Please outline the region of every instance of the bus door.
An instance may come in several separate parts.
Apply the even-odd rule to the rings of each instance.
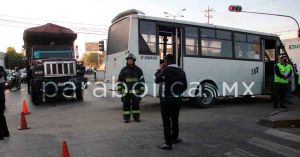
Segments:
[[[182,40],[182,28],[169,26],[161,25],[159,25],[158,28],[158,36],[159,46],[158,44],[159,49],[160,59],[163,59],[164,56],[168,54],[171,54],[175,56],[177,65],[182,68]]]
[[[274,66],[276,62],[277,64],[279,51],[277,48],[276,40],[274,39],[264,39],[262,43],[263,43],[264,51],[264,89],[264,93],[269,94],[272,90],[273,85],[274,81]]]

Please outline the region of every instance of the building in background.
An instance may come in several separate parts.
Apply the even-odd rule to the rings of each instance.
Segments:
[[[99,51],[99,42],[86,42],[85,45],[85,54],[83,56],[84,63],[86,67],[91,68],[95,67],[94,66],[99,70],[104,70],[105,68],[104,60],[105,58],[105,52]],[[88,58],[90,59],[87,59]]]
[[[286,51],[287,51],[289,56],[296,65],[297,63],[297,68],[299,72],[300,68],[300,38],[294,38],[290,39],[282,40],[283,44],[284,43]]]
[[[5,54],[4,52],[0,52],[0,66],[3,66],[5,68],[4,60]]]

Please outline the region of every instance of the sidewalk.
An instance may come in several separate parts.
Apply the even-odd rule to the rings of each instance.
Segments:
[[[295,98],[294,101],[295,104],[293,105],[288,105],[288,109],[280,109],[277,111],[271,113],[262,118],[258,123],[262,125],[274,128],[286,128],[290,127],[294,128],[295,127],[300,127],[300,111],[299,102],[299,98]]]

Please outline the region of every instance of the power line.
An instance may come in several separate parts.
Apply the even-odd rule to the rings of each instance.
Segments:
[[[75,33],[82,34],[98,35],[104,36],[102,35],[108,35],[108,33],[99,33],[87,32],[75,31]],[[0,26],[11,27],[20,28],[25,29],[28,27],[22,26],[12,25],[4,24],[0,24]]]
[[[261,28],[262,29],[272,29],[285,28],[296,27],[293,25],[288,25],[286,26],[273,27],[269,27]]]
[[[99,35],[103,36],[108,35],[107,33],[99,34],[101,33],[96,33],[82,32],[77,32],[75,33],[84,34],[88,34],[95,35]]]
[[[4,21],[8,22],[17,23],[31,25],[38,25],[40,24],[35,24],[31,23],[23,22],[13,20],[5,19],[0,18],[0,21]]]
[[[12,16],[8,15],[0,14],[0,16],[4,16],[14,18],[26,19],[30,20],[41,21],[49,21],[63,23],[73,24],[80,25],[95,26],[106,27],[110,27],[106,25],[91,24],[87,23],[73,22],[62,21],[56,20],[44,19],[32,18],[24,17],[16,16]]]
[[[288,30],[284,31],[272,32],[277,34],[280,33],[286,33],[298,31],[299,30]]]
[[[97,30],[96,28],[89,28],[79,27],[75,27],[71,26],[71,30],[72,29],[78,30],[92,32],[105,33],[108,31],[104,29],[102,29]],[[24,24],[26,25],[37,26],[42,24],[33,23],[30,23],[22,21],[18,21],[9,19],[6,19],[0,18],[0,21],[3,21],[13,23]]]

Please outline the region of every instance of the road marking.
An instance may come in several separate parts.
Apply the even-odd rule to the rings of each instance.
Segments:
[[[296,149],[282,145],[269,141],[256,137],[254,137],[248,141],[248,143],[264,149],[280,154],[284,156],[291,157],[299,157],[300,155],[300,151]]]
[[[293,134],[289,133],[274,129],[270,129],[266,131],[263,133],[278,137],[284,139],[300,143],[300,136],[298,135]]]
[[[228,157],[260,157],[258,156],[246,151],[239,148],[235,148],[233,151],[225,153],[224,155]]]

